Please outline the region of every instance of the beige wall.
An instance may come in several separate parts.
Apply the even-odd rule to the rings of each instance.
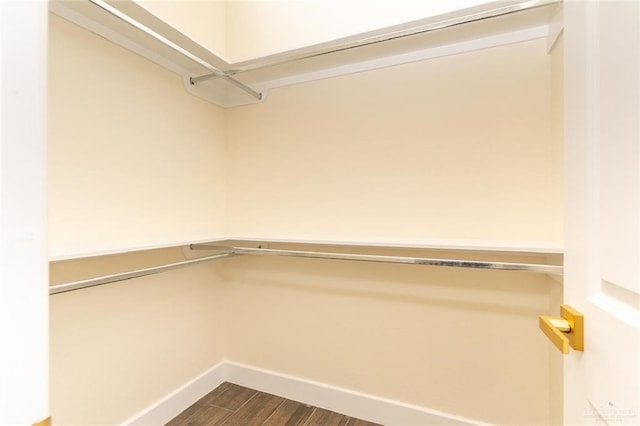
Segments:
[[[427,242],[437,240],[497,241],[507,244],[528,241],[533,244],[562,243],[561,144],[551,136],[550,87],[550,64],[544,39],[272,90],[266,103],[227,110],[229,169],[229,204],[228,229],[232,235],[290,238]]]
[[[550,59],[541,40],[273,90],[265,103],[223,111],[186,94],[179,77],[53,16],[50,33],[50,245],[55,256],[208,238],[226,231],[243,235],[326,239],[455,240],[549,243],[562,243],[560,141],[552,137]],[[550,422],[550,351],[536,324],[536,315],[548,311],[554,285],[545,277],[526,274],[290,259],[238,258],[102,287],[51,297],[52,416],[59,424],[117,423],[125,420],[222,360],[226,359],[489,422],[543,424]],[[132,257],[117,256],[108,259],[53,265],[52,279],[63,281],[75,274],[96,275],[110,268],[129,269]],[[181,253],[163,249],[135,261],[145,265],[182,257]]]
[[[49,52],[49,138],[48,203],[50,256],[58,257],[207,239],[224,233],[225,197],[225,165],[224,156],[225,126],[223,110],[186,93],[181,78],[136,55],[55,16],[50,13]]]
[[[225,265],[231,278],[231,295],[234,308],[229,326],[229,360],[280,372],[495,424],[549,424],[549,358],[548,343],[536,327],[537,314],[548,311],[550,283],[546,277],[519,273],[459,270],[402,265],[371,264],[364,267],[356,262],[330,262],[318,260],[259,258],[230,259]]]
[[[266,103],[227,110],[229,167],[229,232],[233,235],[326,240],[455,241],[517,245],[526,241],[533,245],[562,245],[562,141],[553,137],[551,102],[551,64],[544,40],[539,40],[272,90]],[[550,348],[536,326],[537,314],[550,310],[550,295],[557,285],[546,277],[482,271],[449,271],[441,269],[277,259],[233,259],[230,263],[236,319],[229,332],[231,360],[497,424],[550,424]]]
[[[109,285],[50,296],[50,393],[51,415],[57,425],[120,424],[155,403],[226,358],[226,320],[224,291],[215,265],[204,264]],[[142,256],[120,255],[54,263],[51,268],[51,279],[53,283],[171,262],[183,260],[182,252],[166,249],[146,253]]]
[[[49,47],[49,244],[51,256],[86,255],[97,252],[207,238],[224,232],[225,193],[224,180],[224,128],[223,111],[186,93],[179,77],[99,37],[50,14]],[[111,285],[50,297],[51,413],[56,425],[119,424],[224,359],[224,318],[215,266],[203,265]],[[53,283],[183,259],[182,252],[163,250],[136,256],[125,255],[53,264],[50,278]]]

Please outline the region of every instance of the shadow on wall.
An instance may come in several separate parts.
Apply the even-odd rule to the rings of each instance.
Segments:
[[[552,284],[543,276],[519,271],[496,271],[476,269],[457,269],[418,265],[393,265],[373,263],[364,264],[360,262],[307,259],[258,258],[237,258],[226,262],[222,273],[237,286],[277,288],[297,293],[308,293],[349,297],[363,300],[367,299],[428,306],[435,305],[452,309],[481,311],[522,316],[537,316],[540,312],[541,303],[545,306]]]

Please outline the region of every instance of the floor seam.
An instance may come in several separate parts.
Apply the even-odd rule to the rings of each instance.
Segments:
[[[214,406],[220,408],[227,409],[227,408],[217,405],[209,401],[208,400],[205,404],[205,405]],[[230,390],[230,389],[229,385],[227,388],[218,395],[215,397],[218,398],[222,396]],[[225,383],[229,383],[230,385],[230,382],[223,382],[223,384]],[[217,388],[213,390],[210,393],[216,390]],[[206,397],[208,394],[204,396]]]
[[[249,398],[239,407],[235,410],[231,412],[233,413],[223,421],[219,426],[224,426],[225,423],[234,415],[248,403],[257,395],[258,395],[258,391],[255,391],[253,395]]]
[[[272,412],[261,424],[262,425],[264,425],[275,413],[285,402],[287,400],[283,398],[283,399],[279,405],[278,403],[278,405]]]
[[[312,418],[315,413],[317,408],[315,407],[313,407],[311,414],[309,416],[301,426],[310,426],[309,423],[309,422]]]

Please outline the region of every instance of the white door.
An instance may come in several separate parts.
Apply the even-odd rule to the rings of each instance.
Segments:
[[[46,67],[47,5],[45,1],[2,0],[0,6],[0,265],[0,425],[30,425],[42,422],[48,417],[48,271],[45,228],[46,217],[45,206],[46,191],[45,170]]]
[[[565,162],[566,172],[565,195],[565,303],[584,313],[585,329],[585,352],[572,352],[564,359],[564,410],[565,424],[640,424],[640,115],[640,1],[565,1]]]

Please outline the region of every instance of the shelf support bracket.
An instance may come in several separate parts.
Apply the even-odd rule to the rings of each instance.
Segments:
[[[213,73],[195,77],[190,77],[189,81],[192,86],[200,82],[205,81],[216,78],[221,78],[231,84],[237,87],[250,95],[258,100],[263,100],[263,94],[254,90],[248,86],[226,74],[221,72]]]

